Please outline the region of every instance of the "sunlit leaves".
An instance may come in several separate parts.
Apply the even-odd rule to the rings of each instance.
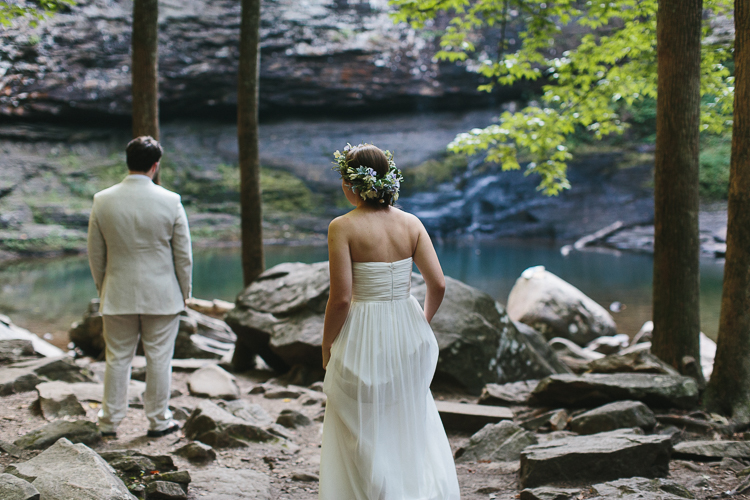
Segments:
[[[397,9],[394,18],[420,28],[429,20],[448,15],[450,22],[440,40],[441,49],[436,58],[451,61],[474,59],[477,64],[477,71],[490,81],[479,89],[490,92],[495,84],[510,85],[518,82],[545,79],[539,105],[531,105],[518,112],[502,114],[496,125],[459,135],[449,146],[452,151],[470,154],[485,153],[487,160],[501,165],[503,169],[520,169],[521,163],[528,162],[525,173],[534,173],[541,177],[539,189],[548,194],[556,194],[567,187],[566,166],[571,156],[566,147],[567,138],[577,129],[585,128],[597,139],[623,132],[628,125],[620,119],[620,112],[640,99],[656,97],[657,84],[656,23],[657,0],[390,0]],[[713,133],[725,133],[731,126],[734,81],[724,63],[731,58],[731,48],[727,43],[704,44],[702,60],[702,130]],[[488,26],[514,26],[520,42],[513,52],[506,40],[501,40],[496,57],[487,57],[485,47],[476,47],[477,33]],[[704,0],[704,7],[713,14],[705,17],[704,38],[711,34],[710,19],[731,13],[732,0]],[[572,33],[581,33],[574,48],[559,54],[552,50],[565,31],[569,40]]]
[[[36,0],[33,2],[8,0],[10,1],[0,1],[0,25],[6,26],[10,26],[14,19],[23,18],[29,18],[30,22],[32,26],[45,17],[52,14],[65,6],[75,5],[75,0]]]

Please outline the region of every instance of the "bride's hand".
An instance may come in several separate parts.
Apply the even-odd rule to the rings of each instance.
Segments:
[[[327,347],[323,346],[322,349],[323,364],[323,368],[326,369],[330,359],[331,355],[331,347]]]

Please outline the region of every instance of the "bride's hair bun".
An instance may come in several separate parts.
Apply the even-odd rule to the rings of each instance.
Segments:
[[[347,145],[344,149],[344,153],[335,150],[334,155],[336,167],[342,177],[351,187],[352,191],[357,191],[360,197],[368,203],[377,206],[392,206],[398,198],[400,187],[400,183],[403,179],[400,171],[396,166],[391,152],[382,150],[371,144],[364,143],[356,146]]]

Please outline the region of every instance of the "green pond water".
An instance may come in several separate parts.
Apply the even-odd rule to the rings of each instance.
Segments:
[[[624,305],[621,312],[613,313],[619,332],[633,335],[651,316],[652,257],[648,255],[586,252],[575,252],[562,257],[557,246],[526,241],[504,241],[500,242],[474,242],[437,244],[436,248],[445,274],[487,292],[504,305],[515,281],[526,268],[540,264],[580,289],[605,307],[616,301]],[[0,268],[0,312],[9,316],[15,323],[49,339],[57,345],[64,346],[68,342],[66,332],[72,322],[78,320],[86,309],[88,303],[96,294],[85,257],[69,257],[50,260],[28,260]],[[242,279],[239,248],[194,249],[194,297],[207,299],[217,298],[233,301],[242,288]],[[701,263],[701,308],[702,330],[714,339],[718,328],[723,266],[720,261],[706,260]],[[326,247],[270,246],[266,248],[267,268],[283,262],[297,261],[309,263],[328,259]]]

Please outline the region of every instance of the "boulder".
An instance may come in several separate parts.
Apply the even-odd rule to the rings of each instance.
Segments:
[[[34,486],[25,480],[19,478],[10,474],[2,473],[0,476],[0,497],[4,500],[40,500],[40,494]]]
[[[0,368],[0,395],[6,395],[33,390],[38,384],[50,380],[56,381],[77,382],[90,381],[90,377],[67,356],[62,356],[20,361]]]
[[[239,398],[240,392],[235,377],[217,365],[208,365],[199,369],[190,375],[188,382],[188,387],[191,394],[195,396],[233,400]]]
[[[571,430],[579,434],[594,434],[624,428],[634,428],[651,429],[656,425],[656,419],[652,411],[643,403],[636,401],[618,401],[586,412],[575,417],[569,423]]]
[[[648,373],[672,375],[679,376],[679,372],[646,350],[640,350],[624,354],[615,354],[599,359],[588,362],[585,367],[587,372],[594,373]]]
[[[444,427],[449,430],[458,430],[466,432],[476,432],[488,424],[495,424],[503,420],[508,420],[513,419],[513,413],[509,408],[443,401],[436,401],[436,407]]]
[[[210,401],[202,401],[187,420],[183,428],[185,436],[189,439],[200,441],[215,448],[228,447],[245,447],[249,441],[270,441],[277,438],[266,429],[233,415]]]
[[[233,415],[253,424],[260,426],[264,426],[272,424],[273,420],[263,407],[257,404],[251,403],[243,399],[239,399],[224,403],[220,402],[220,406]]]
[[[297,411],[290,409],[283,409],[276,421],[276,423],[290,429],[295,429],[299,427],[303,427],[311,424],[313,422],[307,416]]]
[[[526,381],[515,382],[504,384],[487,384],[483,389],[478,401],[478,404],[498,406],[527,405],[532,392],[536,387],[539,381],[537,380],[528,380]]]
[[[451,278],[446,278],[447,285],[446,294],[440,309],[432,321],[432,327],[437,337],[440,352],[435,378],[458,383],[471,392],[478,394],[486,383],[502,383],[539,378],[566,370],[534,331],[519,332],[502,307],[488,295]],[[267,270],[238,297],[236,308],[227,315],[226,320],[238,336],[233,362],[238,371],[253,368],[255,355],[259,355],[275,370],[285,372],[293,365],[305,365],[317,368],[319,364],[323,319],[329,291],[328,263],[323,262],[314,264],[284,263]],[[412,294],[422,303],[427,288],[421,276],[414,274],[412,278]]]
[[[12,464],[6,470],[6,472],[30,482],[39,492],[44,500],[136,500],[123,483],[114,473],[113,469],[95,452],[83,444],[74,444],[63,438],[43,452],[27,462]]]
[[[564,409],[556,409],[526,419],[519,422],[519,425],[525,429],[535,431],[545,428],[543,430],[559,431],[563,430],[567,425],[569,416],[567,411]]]
[[[102,402],[103,396],[103,383],[98,383],[82,382],[78,383],[56,382],[44,382],[36,386],[40,400],[45,399],[56,400],[60,401],[66,398],[70,395],[74,395],[78,401],[85,401]],[[140,402],[145,391],[145,383],[140,381],[130,380],[128,388],[128,398],[129,404],[135,404]]]
[[[139,478],[144,475],[150,474],[155,470],[165,472],[176,471],[173,459],[167,455],[150,455],[144,454],[136,450],[128,449],[130,450],[114,450],[101,452],[100,456],[122,476],[134,476]]]
[[[674,457],[678,458],[705,461],[720,460],[724,458],[746,459],[750,457],[750,442],[746,441],[731,441],[727,440],[713,441],[707,441],[686,441],[679,443],[674,446]]]
[[[520,482],[524,488],[541,486],[560,481],[596,482],[636,476],[655,477],[663,477],[669,473],[669,461],[672,448],[669,436],[645,436],[637,433],[633,430],[617,430],[609,432],[585,436],[566,438],[527,447],[521,454]]]
[[[528,446],[537,444],[537,440],[534,434],[509,421],[502,421],[496,424],[488,424],[472,436],[466,446],[457,450],[455,457],[457,462],[484,461],[498,462],[519,460],[521,452]]]
[[[37,354],[31,341],[27,339],[0,339],[0,365],[12,363],[29,359],[27,358],[37,357]]]
[[[74,394],[67,393],[58,397],[44,397],[40,396],[37,401],[38,405],[43,417],[48,420],[52,420],[67,416],[86,416],[86,411]]]
[[[192,442],[172,452],[176,455],[181,456],[191,462],[198,463],[204,463],[212,461],[216,459],[216,453],[211,446],[205,444],[200,442]]]
[[[172,482],[162,481],[152,481],[147,483],[146,490],[147,498],[150,500],[185,500],[188,498],[187,494],[180,485]]]
[[[65,352],[59,348],[47,342],[33,333],[14,324],[7,316],[0,314],[0,340],[26,340],[31,342],[36,353],[45,357],[57,357],[65,355]]]
[[[88,382],[92,380],[91,376],[80,367],[68,356],[58,356],[24,361],[12,364],[7,367],[10,369],[23,369],[32,371],[44,380],[55,381],[59,381],[72,383],[79,382]]]
[[[607,355],[615,354],[624,348],[629,347],[630,339],[626,334],[618,334],[613,336],[605,336],[599,337],[590,342],[585,349]]]
[[[21,449],[43,450],[48,448],[63,438],[67,441],[73,443],[94,444],[101,441],[101,433],[95,423],[85,420],[68,421],[62,420],[57,420],[30,432],[21,437],[13,443]]]
[[[693,378],[678,376],[643,374],[639,373],[613,374],[554,375],[541,380],[532,394],[533,401],[538,405],[550,407],[592,407],[616,401],[629,400],[641,401],[650,407],[691,409],[698,403],[698,386]]]
[[[270,479],[267,475],[247,468],[236,469],[224,468],[201,468],[191,472],[192,479],[191,488],[196,498],[209,498],[213,500],[243,500],[247,499],[260,500],[272,500]]]
[[[595,485],[591,486],[591,493],[597,496],[593,498],[609,499],[614,498],[622,500],[668,500],[695,499],[694,495],[685,487],[673,481],[667,479],[659,478],[652,479],[640,477],[633,477]]]
[[[520,492],[520,500],[570,500],[576,498],[581,493],[581,489],[569,488],[559,488],[543,486],[536,488],[529,488],[525,489]]]
[[[188,309],[181,314],[179,330],[175,342],[174,359],[220,359],[232,350],[232,345],[236,338],[231,329],[221,320],[204,315],[196,311]],[[97,359],[104,351],[103,326],[102,316],[99,311],[100,299],[92,299],[82,320],[74,323],[68,333],[71,342],[85,354]],[[138,349],[142,354],[142,345]]]
[[[613,319],[607,310],[588,297],[579,290],[555,275],[545,270],[544,266],[537,266],[525,270],[516,282],[509,295],[507,306],[509,316],[515,321],[524,323],[539,331],[548,339],[559,337],[569,339],[582,347],[600,336],[611,336],[616,334],[616,326]]]

